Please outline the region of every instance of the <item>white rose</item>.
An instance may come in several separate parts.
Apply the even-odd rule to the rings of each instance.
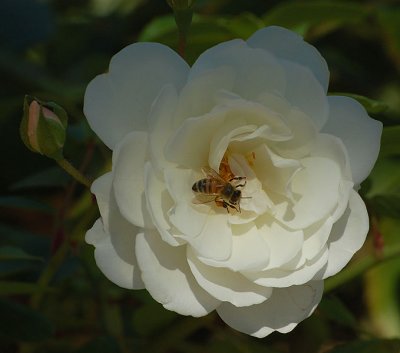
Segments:
[[[101,217],[87,233],[86,241],[95,246],[95,258],[99,267],[110,280],[122,287],[135,289],[146,288],[154,298],[168,309],[184,315],[203,316],[216,309],[222,320],[237,330],[261,338],[274,331],[288,332],[311,314],[321,299],[324,279],[340,271],[364,242],[368,229],[368,215],[363,201],[355,190],[370,172],[377,157],[382,125],[369,117],[359,103],[347,97],[327,96],[329,73],[326,63],[316,49],[296,34],[280,27],[268,27],[258,31],[246,41],[234,40],[217,45],[203,53],[191,68],[171,48],[155,43],[136,43],[125,48],[112,58],[108,73],[98,76],[89,84],[85,96],[84,110],[91,127],[113,152],[112,171],[95,180],[91,191],[96,195]],[[191,185],[204,177],[202,166],[221,172],[224,167],[234,175],[246,177],[246,185],[240,188],[242,196],[237,206],[220,200],[199,204]]]

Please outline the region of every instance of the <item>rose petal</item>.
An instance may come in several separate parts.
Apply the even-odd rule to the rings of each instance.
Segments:
[[[243,271],[242,274],[247,278],[260,285],[278,288],[282,288],[289,287],[293,285],[301,285],[306,283],[311,280],[322,279],[322,276],[327,266],[328,256],[328,250],[326,246],[312,259],[303,261],[301,254],[291,262],[281,268],[278,268],[256,272]],[[296,261],[303,265],[295,270]]]
[[[173,206],[173,202],[164,184],[157,176],[152,166],[148,161],[145,166],[145,193],[148,210],[153,223],[159,232],[162,239],[170,245],[175,246],[181,245],[184,241],[181,239],[176,237],[173,233],[177,234],[176,229],[173,230],[171,225],[166,217],[167,215],[167,211]]]
[[[305,236],[303,247],[303,256],[308,260],[313,259],[321,250],[326,244],[330,235],[333,225],[333,221],[331,217],[328,217],[325,221],[321,222],[323,224],[315,224],[311,226],[304,230]]]
[[[108,224],[106,229],[100,220],[97,220],[93,227],[86,235],[86,241],[95,246],[95,258],[98,266],[108,279],[122,287],[132,289],[140,289],[144,287],[140,277],[135,255],[134,243],[136,235],[139,229],[131,224],[122,217],[116,205],[114,197],[111,195],[109,202],[109,211],[107,216]]]
[[[314,140],[314,144],[311,150],[310,156],[327,158],[333,160],[338,163],[341,168],[342,174],[344,179],[351,181],[352,179],[349,157],[346,148],[341,139],[329,134],[319,133]]]
[[[380,147],[380,139],[382,131],[382,123],[369,117],[364,108],[355,100],[347,97],[333,96],[329,96],[328,99],[330,106],[329,120],[323,129],[323,132],[339,137],[343,142],[347,149],[354,183],[359,184],[369,175],[374,165],[378,155]]]
[[[369,228],[369,223],[368,214],[364,203],[358,193],[352,190],[349,201],[348,209],[344,215],[334,224],[329,241],[328,239],[329,253],[328,266],[322,278],[327,278],[339,272],[350,260],[356,251],[360,249],[364,242]]]
[[[143,201],[144,197],[144,165],[147,154],[147,143],[148,137],[147,133],[141,132],[132,132],[126,136],[122,142],[116,146],[113,156],[113,171],[114,175],[113,182],[114,191],[117,203],[123,216],[133,224],[142,227],[152,227],[152,225],[145,221],[146,216],[146,209]]]
[[[219,44],[207,50],[201,54],[192,67],[189,78],[190,80],[203,74],[203,72],[218,67],[224,67],[228,66],[234,70],[236,77],[232,91],[247,99],[254,99],[261,92],[266,91],[276,93],[283,93],[286,85],[284,72],[279,62],[269,53],[263,50],[251,48],[242,40],[234,40]]]
[[[304,229],[317,222],[328,217],[338,204],[341,177],[340,168],[338,164],[328,159],[316,157],[303,158],[301,162],[304,168],[295,174],[291,183],[293,194],[300,195],[300,199],[293,206],[286,209],[277,207],[277,211],[275,216],[280,222],[293,229]]]
[[[323,127],[328,119],[329,107],[326,95],[326,92],[317,80],[312,71],[305,67],[289,61],[283,61],[283,67],[285,68],[287,84],[286,90],[284,96],[292,105],[306,114],[314,123],[319,130]]]
[[[282,333],[286,333],[290,331],[300,322],[311,315],[320,301],[323,293],[323,281],[313,281],[301,286],[293,286],[288,288],[274,289],[271,297],[263,303],[247,307],[236,307],[229,303],[222,303],[217,309],[217,311],[223,321],[238,331],[260,338],[268,335],[274,331],[278,331]]]
[[[259,30],[252,35],[246,42],[252,47],[265,49],[273,54],[280,59],[285,59],[303,65],[311,70],[322,86],[325,92],[327,92],[329,81],[329,72],[327,64],[325,60],[321,55],[316,48],[304,41],[302,37],[295,33],[282,27],[275,26],[271,26]]]
[[[188,247],[188,262],[193,274],[200,286],[217,299],[224,302],[229,302],[234,305],[239,307],[252,305],[261,303],[271,296],[272,288],[267,288],[254,284],[239,273],[221,267],[217,268],[210,266],[208,266],[198,260],[196,255]]]
[[[177,108],[173,122],[173,128],[179,128],[185,119],[192,117],[201,116],[211,111],[215,106],[220,91],[231,90],[234,84],[235,78],[234,70],[229,67],[223,66],[205,71],[199,76],[195,77],[191,77],[181,91]]]
[[[232,234],[231,227],[228,221],[228,216],[225,212],[221,214],[209,214],[205,222],[204,227],[199,235],[193,238],[188,236],[183,238],[190,244],[198,256],[200,256],[216,260],[226,260],[231,255],[232,247]]]
[[[164,151],[165,146],[168,140],[174,131],[173,126],[173,119],[175,115],[176,108],[178,101],[178,97],[175,86],[170,85],[166,85],[161,91],[151,108],[148,121],[149,129],[149,153],[152,164],[158,174],[162,175],[163,169],[170,166],[170,165],[165,158]]]
[[[98,205],[101,217],[102,217],[105,228],[108,229],[109,205],[110,195],[112,188],[113,172],[109,172],[104,174],[98,178],[92,183],[91,188],[91,192],[96,196],[96,200]]]
[[[264,216],[258,220],[259,222],[260,234],[265,242],[266,242],[270,250],[270,259],[266,269],[272,269],[281,266],[290,261],[301,251],[303,244],[304,236],[302,231],[291,231],[283,227],[275,221]]]
[[[288,114],[283,118],[284,120],[291,130],[292,134],[292,138],[285,141],[277,141],[269,144],[269,146],[281,156],[286,158],[299,159],[309,155],[317,134],[316,128],[310,118],[301,111],[296,108],[290,110]]]
[[[142,272],[142,277],[147,289],[154,299],[161,303],[166,309],[171,310],[183,315],[190,315],[196,317],[203,316],[214,310],[221,303],[201,288],[195,280],[187,263],[185,247],[174,247],[170,246],[161,240],[156,232],[145,229],[145,233],[138,235],[136,241],[136,253],[139,265]]]
[[[290,137],[290,131],[285,123],[279,116],[261,104],[247,101],[240,99],[234,99],[215,107],[211,112],[199,117],[187,118],[181,126],[171,138],[165,149],[166,158],[170,161],[192,169],[199,169],[207,164],[211,153],[213,152],[210,145],[214,140],[212,148],[215,149],[218,141],[216,136],[223,136],[230,131],[245,125],[249,125],[248,129],[253,129],[254,124],[254,136],[249,135],[247,139],[253,139],[260,137],[276,141],[288,140]],[[259,125],[265,125],[269,128],[257,131]],[[235,137],[236,142],[241,140],[237,137]],[[222,151],[222,145],[217,149]]]
[[[123,49],[112,58],[108,73],[98,76],[90,82],[86,90],[84,100],[84,111],[90,126],[108,147],[112,149],[128,133],[134,130],[145,130],[147,126],[146,119],[150,110],[151,105],[163,86],[167,84],[172,84],[179,90],[185,82],[189,68],[185,61],[171,49],[160,44],[152,43],[135,43]]]
[[[299,171],[302,166],[298,160],[283,158],[272,151],[264,144],[260,144],[254,151],[255,158],[253,162],[253,169],[258,178],[261,182],[264,188],[271,192],[279,194],[283,196],[290,196],[291,191],[289,185],[295,173]]]
[[[249,222],[248,224],[240,225],[242,224],[235,225],[231,227],[232,231],[232,252],[230,257],[224,261],[217,261],[209,258],[199,257],[199,260],[210,266],[217,267],[225,267],[234,271],[259,270],[265,268],[268,264],[270,256],[270,250],[266,242],[260,234],[260,232],[253,222]]]

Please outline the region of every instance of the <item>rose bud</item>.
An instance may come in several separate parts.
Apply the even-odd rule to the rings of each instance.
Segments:
[[[24,143],[30,150],[47,156],[56,160],[63,158],[63,147],[65,142],[67,122],[67,115],[64,109],[52,102],[45,103],[26,95],[24,102],[24,112],[20,127],[20,134]]]

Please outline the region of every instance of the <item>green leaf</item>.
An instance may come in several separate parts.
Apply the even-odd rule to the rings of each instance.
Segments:
[[[391,340],[379,339],[369,340],[357,341],[335,347],[335,348],[326,353],[399,353],[400,349],[400,340],[396,339]]]
[[[364,297],[367,308],[369,322],[381,336],[390,338],[399,336],[400,330],[400,299],[399,294],[400,272],[400,257],[395,255],[369,270],[364,278]],[[399,234],[400,222],[400,218],[392,218],[384,217],[379,219],[378,227],[376,231],[380,231],[384,244],[384,250],[389,249],[399,248],[400,242]]]
[[[44,187],[56,187],[65,186],[70,178],[65,171],[58,167],[52,167],[47,169],[24,178],[20,181],[16,182],[10,186],[10,190],[18,190],[34,188]]]
[[[390,8],[383,8],[379,9],[378,16],[377,16],[379,23],[382,27],[386,35],[386,39],[388,43],[387,48],[393,52],[399,57],[400,53],[400,9],[397,7]]]
[[[319,306],[320,312],[321,310],[322,315],[326,316],[328,319],[345,327],[353,328],[357,328],[357,321],[353,315],[348,309],[337,297],[332,296],[330,297],[325,297],[321,302]]]
[[[400,155],[400,125],[386,127],[383,129],[381,141],[380,156],[381,157],[392,155]]]
[[[381,113],[387,110],[389,106],[385,103],[381,101],[376,100],[360,95],[351,93],[343,92],[336,92],[332,93],[332,92],[328,95],[333,95],[346,96],[354,99],[364,106],[368,113],[372,114],[376,114]]]
[[[118,353],[121,351],[120,350],[117,343],[114,338],[110,337],[98,337],[90,341],[83,346],[79,348],[76,352],[77,353]]]
[[[42,314],[27,307],[13,302],[0,299],[0,311],[1,315],[0,326],[0,337],[5,340],[10,341],[36,341],[45,339],[51,336],[53,331],[51,324]]]
[[[312,27],[318,25],[323,26],[323,32],[327,32],[332,30],[344,23],[353,23],[362,20],[369,13],[365,6],[353,2],[337,1],[317,1],[303,2],[293,1],[283,3],[278,5],[266,14],[263,18],[266,25],[279,25],[293,30],[297,30],[300,34],[304,34]]]
[[[199,55],[209,48],[221,42],[236,38],[246,39],[256,30],[264,26],[263,21],[250,13],[245,13],[234,17],[215,17],[194,15],[187,41],[186,59],[189,63],[193,63]],[[178,40],[177,31],[173,16],[164,16],[156,19],[146,26],[139,37],[139,41],[155,41],[169,46],[176,49]]]
[[[53,209],[48,205],[36,200],[33,200],[25,197],[17,196],[2,196],[0,199],[0,207],[15,208],[31,210],[37,211],[45,213],[52,213]]]
[[[368,179],[370,184],[365,196],[375,213],[392,217],[400,217],[400,158],[393,157],[379,158]]]
[[[148,335],[153,334],[161,330],[171,324],[175,320],[177,319],[177,314],[171,311],[166,310],[159,304],[153,301],[142,306],[135,311],[133,318],[133,324],[135,331],[142,335]]]
[[[39,285],[37,283],[33,283],[14,281],[0,281],[0,295],[4,296],[17,295],[26,294],[30,294],[34,293],[39,289]],[[46,291],[55,291],[55,289],[51,288],[47,288]]]
[[[15,260],[26,260],[39,261],[43,261],[43,259],[39,257],[30,255],[25,252],[25,251],[19,248],[10,246],[2,246],[4,247],[0,247],[0,261]]]

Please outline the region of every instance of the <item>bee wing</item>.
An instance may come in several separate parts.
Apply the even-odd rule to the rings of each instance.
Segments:
[[[215,179],[221,182],[221,185],[223,185],[227,183],[215,170],[209,167],[205,166],[206,167],[202,167],[202,170],[207,177],[213,179]]]
[[[192,203],[195,204],[202,204],[209,203],[214,201],[217,195],[203,194],[198,194],[197,196],[192,199]]]

